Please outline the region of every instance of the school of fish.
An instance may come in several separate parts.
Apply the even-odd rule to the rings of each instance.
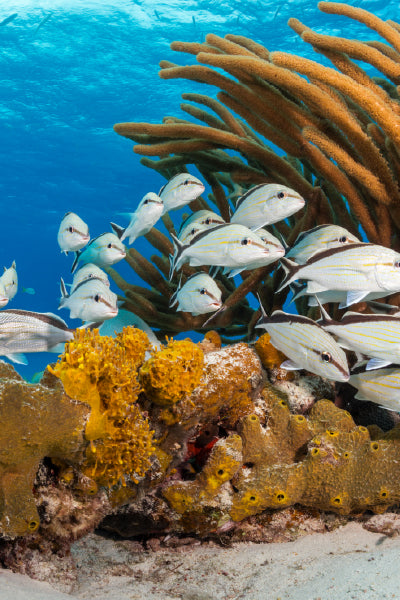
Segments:
[[[317,322],[305,316],[276,310],[269,316],[263,312],[256,326],[268,332],[273,345],[287,356],[280,368],[291,370],[305,370],[336,382],[348,382],[357,389],[356,398],[375,402],[391,410],[400,411],[400,308],[375,301],[400,290],[400,253],[380,245],[364,242],[342,227],[332,224],[320,225],[300,234],[290,248],[268,228],[301,210],[306,201],[295,191],[281,184],[263,184],[254,186],[238,197],[228,223],[212,210],[195,211],[183,221],[176,236],[171,235],[175,253],[170,258],[170,279],[186,263],[200,270],[188,278],[181,273],[180,282],[170,301],[170,306],[193,315],[208,315],[224,309],[222,290],[214,277],[220,270],[229,277],[275,263],[282,268],[285,276],[277,292],[289,286],[294,300],[307,295],[308,306],[320,306],[321,317]],[[69,309],[71,319],[81,319],[83,327],[100,327],[100,332],[117,332],[130,322],[151,332],[156,344],[157,339],[147,324],[131,313],[119,310],[118,296],[110,289],[110,282],[104,269],[124,259],[127,251],[124,242],[132,246],[139,236],[146,235],[166,213],[180,209],[199,197],[206,189],[200,179],[188,173],[180,173],[171,178],[158,193],[150,192],[144,196],[133,213],[128,213],[130,221],[125,227],[110,221],[112,232],[105,232],[91,239],[88,225],[75,213],[67,211],[60,223],[57,239],[61,252],[74,255],[71,271],[73,277],[71,285],[60,280],[61,295],[58,309]],[[26,352],[59,351],[75,332],[61,318],[53,314],[7,309],[0,312],[0,354],[16,362],[26,363]],[[0,308],[4,308],[19,290],[15,260],[0,278]],[[339,322],[331,319],[323,304],[337,302],[340,308],[349,306],[365,300],[374,314],[347,311]],[[346,351],[354,352],[358,359],[354,369],[350,372]],[[28,294],[35,293],[33,288],[22,288]]]

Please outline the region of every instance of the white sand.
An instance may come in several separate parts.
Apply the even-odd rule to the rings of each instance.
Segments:
[[[400,598],[400,537],[389,538],[381,534],[367,531],[358,523],[350,523],[330,533],[308,535],[294,542],[265,544],[236,544],[230,548],[202,545],[183,547],[177,550],[163,549],[153,552],[139,552],[137,543],[128,540],[118,541],[102,538],[93,534],[74,544],[73,553],[77,566],[77,580],[71,596],[56,591],[46,585],[6,571],[0,571],[0,600],[63,600],[67,599],[104,600],[240,600],[383,600]]]

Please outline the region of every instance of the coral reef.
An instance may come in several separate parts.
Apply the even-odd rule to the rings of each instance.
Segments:
[[[217,87],[217,98],[191,93],[183,94],[184,103],[180,106],[193,120],[167,116],[161,124],[137,123],[119,123],[114,126],[116,132],[135,141],[134,151],[145,156],[141,162],[168,177],[194,163],[212,188],[209,200],[228,222],[232,198],[237,198],[239,186],[244,191],[256,183],[280,182],[295,189],[308,201],[303,212],[273,226],[291,245],[298,233],[318,224],[337,223],[356,234],[360,224],[370,241],[399,249],[400,197],[398,182],[400,171],[400,109],[398,85],[400,81],[400,27],[393,21],[383,21],[366,10],[342,3],[320,2],[318,6],[325,13],[345,16],[362,23],[382,37],[384,41],[360,41],[316,33],[297,19],[289,19],[289,26],[318,53],[331,61],[333,68],[308,59],[281,52],[271,52],[258,43],[243,36],[228,35],[223,38],[209,33],[204,43],[173,42],[171,46],[176,51],[195,55],[198,63],[181,66],[161,60],[160,78],[165,79],[183,78]],[[152,263],[130,250],[127,260],[138,275],[151,286],[152,290],[131,285],[110,269],[111,274],[125,295],[128,310],[136,300],[135,308],[152,325],[170,333],[203,327],[204,317],[176,314],[169,310],[165,296],[170,297],[178,282],[166,282],[167,258],[172,249],[171,242],[160,231],[153,229],[146,238],[163,256],[151,256]],[[223,328],[224,336],[237,335],[247,339],[254,323],[253,310],[247,305],[245,295],[258,290],[267,311],[282,304],[284,294],[272,296],[280,275],[269,276],[274,268],[270,266],[247,273],[237,289],[225,278],[218,276],[228,309],[214,318],[212,327]],[[210,207],[207,201],[201,198],[191,203],[192,211]],[[169,232],[174,232],[172,221],[165,215],[164,224]],[[285,155],[276,155],[271,144],[278,146]],[[185,279],[193,270],[187,267],[183,271]],[[304,299],[296,303],[305,311]],[[366,64],[365,71],[358,61]]]

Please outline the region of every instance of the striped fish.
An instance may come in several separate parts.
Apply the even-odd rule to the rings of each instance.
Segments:
[[[222,304],[221,299],[222,294],[214,279],[204,272],[194,274],[186,280],[185,284],[176,291],[171,298],[170,306],[178,305],[176,311],[190,312],[194,316],[216,311],[221,308]]]
[[[400,412],[400,368],[387,368],[374,371],[369,371],[351,375],[349,382],[353,387],[357,388],[358,391],[355,397],[356,399],[370,401],[378,404],[390,410]]]
[[[241,224],[251,229],[256,230],[268,224],[272,224],[285,219],[304,207],[305,203],[304,199],[295,191],[283,185],[277,184],[260,184],[247,191],[239,200],[231,219],[231,223]]]
[[[189,216],[181,225],[178,235],[178,239],[184,244],[189,243],[198,232],[215,227],[217,225],[225,223],[221,216],[212,211],[206,210],[200,210]]]
[[[338,344],[343,348],[371,357],[366,366],[366,371],[388,366],[393,363],[400,364],[400,318],[395,316],[363,314],[354,312],[347,312],[340,321],[332,320],[324,309],[320,306],[322,318],[319,322],[323,329],[335,335],[338,339]]]
[[[150,231],[160,218],[163,210],[163,200],[153,192],[148,192],[142,199],[135,212],[131,214],[131,219],[126,229],[112,222],[110,224],[114,232],[121,241],[121,242],[128,238],[128,244],[133,244],[137,237],[144,235]]]
[[[174,236],[175,253],[171,260],[170,277],[185,263],[189,262],[190,266],[213,265],[234,268],[246,268],[246,266],[269,256],[270,252],[269,248],[256,233],[241,225],[228,223],[216,226],[210,230],[202,231],[188,244],[183,244]]]
[[[79,263],[87,264],[88,263],[93,263],[100,267],[108,266],[116,263],[123,259],[126,255],[125,246],[114,233],[110,233],[106,232],[91,240],[87,246],[82,250],[75,253],[75,258],[71,269],[71,273],[74,273]]]
[[[58,309],[65,308],[69,309],[71,318],[79,318],[86,322],[101,322],[114,317],[118,314],[117,295],[111,291],[109,287],[101,280],[94,278],[80,282],[69,296],[61,278],[61,295],[62,295]]]
[[[0,278],[0,285],[4,287],[5,293],[9,300],[13,299],[16,294],[18,290],[18,278],[16,268],[16,263],[14,260],[12,264],[9,268],[4,267],[4,272]]]
[[[289,314],[277,309],[269,318],[264,314],[257,323],[256,327],[265,329],[270,335],[273,346],[285,354],[289,359],[280,365],[282,369],[293,370],[304,369],[325,378],[336,381],[347,381],[350,375],[346,355],[330,334],[325,331],[321,326],[305,316]]]
[[[336,225],[328,224],[330,225],[320,225],[302,233],[298,236],[292,248],[286,253],[286,257],[291,259],[300,264],[305,264],[311,256],[320,251],[353,243],[360,243],[359,239],[344,228]]]
[[[303,265],[299,265],[285,257],[280,260],[286,273],[286,278],[278,290],[278,292],[299,279],[307,280],[307,294],[313,294],[333,289],[347,292],[346,306],[362,301],[371,292],[392,292],[400,290],[400,254],[386,247],[367,243],[356,243],[319,252],[313,256]]]
[[[161,188],[158,195],[160,196],[164,204],[162,215],[171,210],[175,210],[187,204],[201,195],[204,191],[205,187],[199,179],[188,173],[182,173],[174,176]]]
[[[285,255],[285,249],[279,239],[262,227],[256,231],[257,234],[266,245],[267,245],[270,252],[268,256],[249,264],[245,267],[233,269],[225,268],[223,272],[225,274],[229,277],[233,277],[245,270],[249,270],[265,266],[278,260]]]

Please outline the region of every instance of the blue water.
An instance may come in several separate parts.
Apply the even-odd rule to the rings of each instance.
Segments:
[[[109,230],[109,220],[123,224],[127,220],[117,213],[132,212],[147,191],[158,191],[165,181],[160,175],[142,166],[132,150],[132,142],[113,133],[113,123],[124,121],[147,121],[157,123],[167,114],[188,117],[179,110],[180,93],[192,91],[215,94],[216,90],[193,82],[159,80],[158,62],[164,58],[184,64],[193,59],[189,55],[171,52],[169,46],[173,40],[204,41],[205,34],[211,32],[221,35],[232,33],[251,37],[271,50],[284,50],[312,58],[317,56],[286,24],[289,17],[296,17],[319,32],[373,40],[377,35],[349,19],[320,13],[315,2],[300,0],[273,2],[254,0],[202,0],[195,2],[180,0],[162,2],[117,0],[19,0],[14,2],[0,1],[0,21],[17,12],[17,18],[0,27],[0,125],[1,131],[0,170],[1,268],[16,260],[21,290],[8,307],[57,313],[60,275],[68,281],[72,258],[60,254],[56,238],[60,221],[66,211],[76,211],[89,225],[92,237]],[[358,0],[350,3],[374,12],[384,19],[400,20],[399,0]],[[28,367],[16,367],[26,378],[43,368],[55,355],[30,353]],[[124,264],[118,263],[117,270],[134,280],[133,272]],[[146,255],[151,251],[145,240],[134,246]],[[22,293],[22,286],[36,289],[35,296]],[[72,327],[80,323],[68,320],[68,311],[59,311]]]

